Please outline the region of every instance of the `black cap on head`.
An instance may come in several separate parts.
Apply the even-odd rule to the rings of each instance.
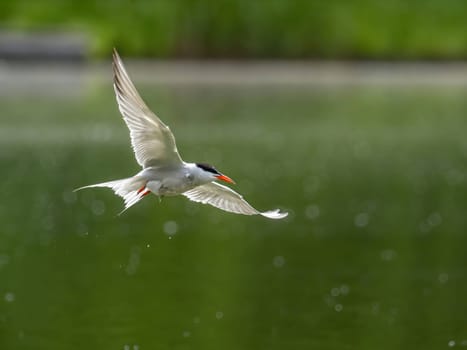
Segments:
[[[206,163],[196,163],[196,166],[208,172],[210,172],[217,175],[221,175],[214,167]]]

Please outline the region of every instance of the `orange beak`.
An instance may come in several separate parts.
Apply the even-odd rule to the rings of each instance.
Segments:
[[[220,180],[224,181],[228,183],[235,184],[235,183],[232,179],[225,175],[219,175],[215,177],[219,180]]]

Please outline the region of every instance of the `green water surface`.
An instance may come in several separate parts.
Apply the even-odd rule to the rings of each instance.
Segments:
[[[398,349],[441,349],[467,346],[467,187],[467,89],[460,87],[330,86],[139,86],[146,101],[175,132],[181,156],[187,161],[208,161],[237,182],[234,188],[260,210],[280,208],[290,211],[288,219],[280,221],[235,215],[180,198],[147,198],[118,218],[123,202],[109,190],[98,189],[72,193],[72,189],[83,185],[130,176],[140,171],[130,150],[128,132],[117,111],[111,85],[94,86],[77,95],[0,96],[0,167],[2,171],[0,213],[0,349]]]

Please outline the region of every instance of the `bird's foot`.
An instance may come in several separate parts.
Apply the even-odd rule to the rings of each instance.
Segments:
[[[146,185],[143,186],[139,189],[137,190],[137,194],[141,194],[141,197],[143,197],[152,192],[150,190],[146,188]]]

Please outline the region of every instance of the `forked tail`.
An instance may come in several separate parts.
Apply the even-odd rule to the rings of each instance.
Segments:
[[[129,208],[135,204],[139,201],[146,195],[150,193],[150,191],[146,189],[147,180],[141,178],[135,175],[134,177],[90,185],[81,187],[74,190],[77,191],[88,188],[101,187],[111,188],[114,192],[114,193],[123,198],[125,207],[118,215],[120,215]]]

